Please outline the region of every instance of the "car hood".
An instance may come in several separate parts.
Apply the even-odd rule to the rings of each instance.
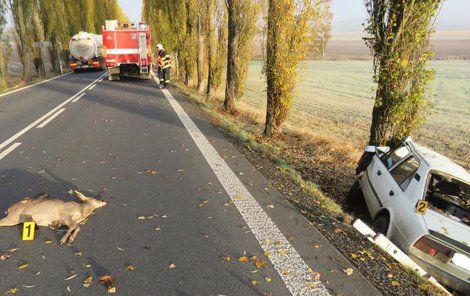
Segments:
[[[466,247],[467,250],[470,246],[470,227],[458,221],[452,219],[429,208],[423,216],[425,222],[427,227],[430,234],[436,236],[445,241],[453,245],[457,246],[462,245]]]

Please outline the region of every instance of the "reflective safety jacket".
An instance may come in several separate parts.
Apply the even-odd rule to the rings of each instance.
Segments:
[[[160,67],[162,69],[170,68],[171,66],[171,59],[169,54],[167,54],[165,50],[162,50],[158,52],[157,63],[159,68]]]

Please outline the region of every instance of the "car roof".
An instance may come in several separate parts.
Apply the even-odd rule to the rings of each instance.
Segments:
[[[448,158],[426,147],[414,143],[411,139],[407,139],[406,142],[408,145],[412,146],[421,159],[425,161],[431,171],[435,171],[443,173],[454,177],[460,180],[470,184],[470,175],[465,169]]]

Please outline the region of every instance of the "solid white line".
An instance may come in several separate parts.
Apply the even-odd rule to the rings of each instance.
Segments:
[[[103,79],[102,77],[99,81],[98,79],[98,83],[103,81]]]
[[[95,86],[96,88],[96,84],[95,84],[91,86],[87,89],[90,90],[92,90]]]
[[[288,289],[292,295],[330,295],[321,282],[313,279],[311,271],[300,255],[288,241],[244,185],[238,178],[199,129],[181,106],[167,89],[162,89],[163,93],[187,130],[195,143],[210,166],[227,193],[230,197],[262,248],[265,252],[269,252],[269,258]],[[153,73],[155,81],[158,82]]]
[[[27,89],[41,84],[54,80],[67,75],[71,74],[73,72],[69,72],[64,74],[45,80],[41,81],[37,83],[33,84],[17,89],[14,90],[6,93],[0,94],[0,98],[1,97],[14,93],[15,93],[19,91]]]
[[[14,150],[19,146],[22,144],[18,142],[13,144],[12,145],[2,152],[0,154],[0,160],[2,159]]]
[[[81,90],[73,96],[57,106],[44,115],[43,116],[32,123],[19,132],[0,144],[0,150],[2,149],[11,143],[31,129],[45,119],[68,103],[74,99],[88,88],[88,86],[92,85],[94,83],[99,79],[108,74],[106,73],[105,73],[94,81]]]
[[[41,128],[45,127],[45,126],[59,115],[67,109],[65,108],[61,108],[61,109],[51,116],[41,124],[38,126],[37,127],[37,128]]]
[[[87,94],[85,93],[83,93],[81,94],[70,102],[74,103],[76,102],[85,95]]]

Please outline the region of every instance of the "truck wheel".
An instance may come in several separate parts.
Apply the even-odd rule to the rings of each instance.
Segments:
[[[381,214],[375,219],[374,220],[372,226],[375,231],[380,233],[384,235],[385,236],[387,235],[389,224],[389,216],[384,213],[382,214]]]

